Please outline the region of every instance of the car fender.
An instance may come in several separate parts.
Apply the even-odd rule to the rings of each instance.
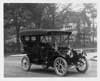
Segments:
[[[48,61],[51,67],[52,66],[53,66],[54,61],[57,57],[61,57],[66,59],[66,55],[64,54],[59,53],[61,52],[55,51],[57,52],[53,52],[52,57],[50,57]]]

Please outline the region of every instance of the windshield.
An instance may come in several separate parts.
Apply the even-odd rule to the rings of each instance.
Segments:
[[[41,36],[41,42],[45,43],[49,43],[52,44],[57,43],[58,46],[61,46],[68,45],[69,41],[69,36],[67,35],[54,35],[52,36]]]

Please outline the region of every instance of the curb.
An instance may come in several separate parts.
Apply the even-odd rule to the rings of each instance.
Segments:
[[[93,61],[97,61],[97,56],[93,56],[94,57],[89,60]]]
[[[96,61],[97,63],[97,60],[95,59],[89,59],[92,61]]]

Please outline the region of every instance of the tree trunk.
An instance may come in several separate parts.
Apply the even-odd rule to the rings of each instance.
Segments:
[[[20,43],[19,36],[19,32],[20,28],[19,25],[16,25],[16,36],[17,48],[17,52],[20,52]]]
[[[93,32],[93,45],[94,43],[94,17],[93,20],[93,30],[92,28]]]
[[[80,32],[81,34],[80,29],[80,22],[81,21],[77,22],[77,29],[78,33],[77,34],[77,38],[76,42],[78,43],[75,44],[78,44],[78,47],[81,47],[80,36]]]
[[[53,25],[53,28],[55,28],[55,11],[53,14],[53,23],[52,21]]]
[[[16,32],[16,38],[17,48],[16,52],[20,52],[20,43],[19,36],[20,26],[18,22],[18,18],[17,18],[19,14],[16,12],[15,13],[15,20]]]

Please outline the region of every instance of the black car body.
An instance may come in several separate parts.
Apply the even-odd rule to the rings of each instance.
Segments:
[[[85,73],[88,67],[87,61],[85,56],[86,54],[86,53],[82,51],[78,53],[77,51],[69,47],[69,40],[68,40],[70,35],[73,33],[69,31],[55,30],[38,30],[34,29],[36,30],[25,30],[20,32],[20,36],[23,48],[25,54],[27,54],[27,55],[23,57],[21,63],[22,61],[22,66],[24,70],[29,70],[31,66],[31,64],[37,64],[45,66],[45,68],[52,67],[54,68],[56,73],[61,76],[63,76],[67,74],[67,71],[68,67],[73,66],[75,66],[78,71],[83,73],[84,71]],[[82,64],[84,65],[85,63],[86,67],[82,70],[78,67],[81,66],[82,66],[83,68]]]

